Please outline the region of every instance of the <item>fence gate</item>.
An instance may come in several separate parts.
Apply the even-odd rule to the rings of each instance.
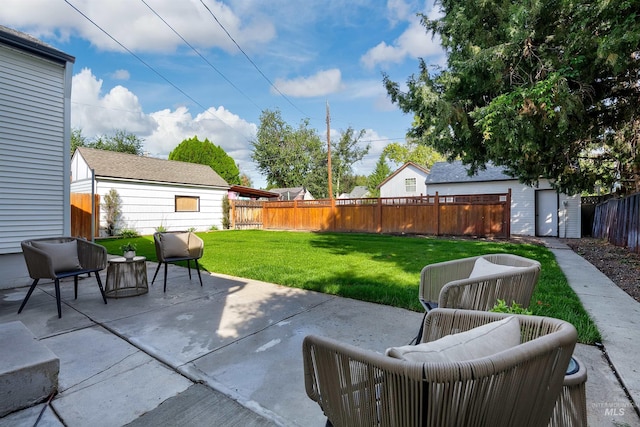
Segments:
[[[92,240],[91,233],[91,225],[92,211],[91,194],[81,193],[71,193],[70,197],[71,205],[71,235],[77,237],[83,237],[88,240]],[[100,197],[97,193],[94,197],[94,205],[95,213],[94,218],[95,222],[94,229],[94,237],[99,237],[100,206]]]
[[[252,200],[230,200],[230,229],[260,229],[263,225],[263,202]]]

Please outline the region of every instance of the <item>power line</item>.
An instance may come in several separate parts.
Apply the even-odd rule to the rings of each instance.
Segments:
[[[292,106],[298,111],[305,117],[309,117],[284,94],[277,88],[274,84],[262,71],[241,47],[222,24],[208,6],[204,2],[203,0],[200,0],[201,4],[206,8],[209,13],[226,34],[228,37],[236,46],[245,57],[268,83],[275,90]]]
[[[175,84],[146,62],[114,37],[81,11],[68,0],[64,0],[67,4],[107,36],[122,48],[148,68],[159,77],[183,95],[201,108],[206,113],[220,120],[223,124],[231,129],[235,132],[239,133],[237,129],[231,126],[219,117],[213,113]],[[242,137],[246,137],[246,135],[241,135]]]
[[[256,108],[261,109],[254,101],[239,88],[230,80],[218,69],[192,45],[176,30],[157,12],[144,0],[140,1],[148,8],[168,27],[188,46],[203,60],[213,69],[226,81],[234,88],[252,103]]]

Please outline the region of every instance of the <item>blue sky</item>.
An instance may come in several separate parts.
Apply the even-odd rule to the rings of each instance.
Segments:
[[[390,142],[402,142],[413,117],[401,113],[390,101],[382,84],[382,71],[403,85],[411,74],[418,72],[418,58],[424,58],[429,65],[443,65],[445,59],[437,39],[433,40],[419,23],[416,13],[435,16],[432,1],[388,0],[240,0],[234,1],[188,0],[3,0],[0,10],[0,24],[28,33],[77,58],[73,70],[71,124],[89,138],[123,129],[134,133],[144,140],[144,150],[153,156],[164,158],[183,140],[197,135],[201,139],[207,138],[224,149],[251,178],[255,187],[262,188],[267,184],[251,159],[251,143],[255,138],[261,111],[279,109],[285,121],[295,127],[305,118],[326,141],[325,103],[331,105],[331,138],[339,138],[340,132],[350,127],[367,130],[363,141],[371,144],[369,155],[353,167],[357,174],[370,174],[383,147]]]

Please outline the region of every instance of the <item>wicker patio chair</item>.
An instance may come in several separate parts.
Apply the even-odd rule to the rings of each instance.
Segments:
[[[549,424],[577,338],[576,330],[571,324],[557,319],[542,317],[517,315],[521,343],[500,352],[477,359],[449,362],[420,362],[397,359],[331,339],[311,335],[306,337],[303,344],[304,377],[307,396],[319,404],[331,425],[338,426],[537,426],[541,427]],[[466,310],[434,309],[426,316],[422,342],[427,342],[506,318],[508,314]]]
[[[203,241],[195,234],[191,232],[155,232],[154,239],[156,254],[158,261],[158,265],[152,280],[153,285],[161,265],[164,264],[164,292],[166,292],[166,288],[168,267],[168,263],[186,261],[189,274],[190,281],[191,277],[190,261],[194,260],[201,287],[202,281],[198,261],[203,255]]]
[[[496,303],[499,298],[510,305],[514,302],[525,308],[529,306],[531,298],[539,277],[541,266],[538,261],[510,254],[490,254],[427,265],[422,270],[419,291],[419,298],[426,311],[436,307],[476,310],[490,310]],[[481,267],[477,266],[484,261]]]
[[[74,295],[77,300],[78,280],[78,275],[94,273],[105,305],[107,302],[100,276],[98,272],[107,267],[107,253],[104,247],[81,238],[69,237],[57,237],[55,238],[46,238],[21,241],[22,250],[30,277],[34,280],[23,301],[18,311],[20,314],[29,299],[40,279],[54,279],[58,317],[61,318],[60,278],[74,277]]]
[[[574,357],[569,367],[569,372],[565,375],[563,389],[557,400],[549,427],[583,427],[588,425],[587,418],[586,388],[587,374],[586,366],[578,359]]]

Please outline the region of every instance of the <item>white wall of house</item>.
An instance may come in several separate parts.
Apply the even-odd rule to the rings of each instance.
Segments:
[[[193,228],[197,231],[206,231],[213,227],[222,228],[222,200],[227,191],[226,189],[213,189],[202,187],[160,183],[145,183],[110,180],[99,180],[96,184],[96,194],[100,195],[102,202],[105,195],[112,189],[116,189],[122,201],[122,218],[119,228],[132,229],[143,235],[153,234],[159,226],[169,231],[184,230]],[[175,196],[199,197],[199,212],[176,212],[175,205]],[[105,210],[101,207],[100,229],[103,236],[106,223]]]
[[[115,189],[120,197],[122,216],[118,228],[134,230],[143,235],[153,234],[157,228],[161,226],[170,231],[185,230],[193,228],[197,231],[207,231],[213,226],[222,229],[222,200],[228,189],[214,189],[210,187],[170,183],[148,182],[120,179],[99,177],[93,180],[91,171],[81,156],[74,156],[71,168],[72,176],[71,191],[75,193],[92,193],[92,180],[94,184],[93,194],[98,194],[102,204],[106,194]],[[199,199],[199,212],[176,212],[176,196],[195,197]],[[105,237],[106,221],[105,209],[100,207],[100,235]]]
[[[515,180],[505,180],[503,181],[454,183],[431,184],[427,186],[428,195],[433,195],[437,192],[441,195],[485,194],[506,193],[511,189],[512,193],[511,208],[511,234],[517,235],[536,236],[536,215],[535,194],[536,190],[546,190],[552,188],[547,180],[541,180],[538,188],[527,186]],[[556,237],[581,238],[581,200],[579,195],[571,196],[559,194],[557,230]],[[566,206],[562,203],[566,201]]]
[[[69,107],[71,88],[72,63],[62,57],[57,60],[41,55],[29,48],[20,48],[0,42],[0,63],[2,67],[2,76],[0,80],[0,269],[3,273],[0,289],[30,284],[21,252],[20,242],[27,239],[65,235],[70,234],[69,163]]]
[[[380,186],[380,197],[409,197],[425,195],[427,191],[425,181],[427,174],[424,172],[409,164],[408,166],[399,171],[396,175],[391,177],[387,182]],[[415,182],[415,187],[410,186]]]

